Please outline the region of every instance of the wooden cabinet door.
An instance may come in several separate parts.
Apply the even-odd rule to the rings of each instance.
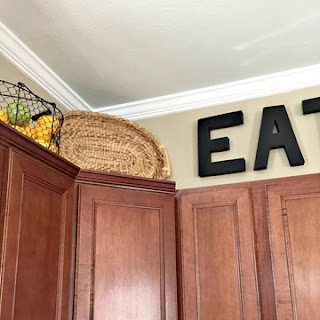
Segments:
[[[174,194],[164,194],[132,189],[102,186],[80,185],[79,196],[79,206],[76,285],[75,320],[103,320],[107,319],[118,320],[177,320],[176,288]]]
[[[3,257],[1,273],[0,304],[0,320],[69,320],[69,312],[71,280],[71,267],[72,227],[74,184],[72,179],[28,156],[16,152],[12,152],[10,165],[7,206],[7,212],[4,223],[4,230]]]
[[[275,185],[269,185],[266,189],[267,195],[268,213],[271,248],[272,253],[277,317],[278,320],[297,320],[320,319],[320,310],[319,306],[320,290],[320,185],[319,175],[316,179],[302,179],[297,183],[283,183]]]
[[[255,320],[260,319],[259,302],[257,286],[251,201],[249,189],[235,189],[230,190],[216,191],[206,191],[182,195],[179,199],[179,233],[180,243],[179,248],[181,262],[180,266],[181,296],[181,320],[210,320],[214,319],[225,320]]]

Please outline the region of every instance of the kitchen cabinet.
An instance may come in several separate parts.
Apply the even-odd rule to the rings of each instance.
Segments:
[[[87,171],[81,171],[77,179],[79,200],[78,209],[78,230],[75,301],[75,319],[80,320],[88,319],[101,320],[106,319],[173,320],[177,319],[176,266],[174,201],[175,189],[174,183],[155,181],[130,177],[103,174]]]
[[[205,320],[214,319],[226,320],[249,319],[255,320],[260,318],[260,314],[256,270],[252,208],[249,188],[235,188],[231,191],[225,190],[198,192],[182,195],[179,200],[180,251],[181,269],[181,298],[182,304],[181,317],[185,320],[201,319]]]
[[[1,207],[1,282],[0,319],[7,320],[70,319],[70,309],[72,266],[72,253],[74,210],[74,181],[79,169],[48,152],[9,128],[0,125],[0,139]]]
[[[84,171],[46,150],[7,126],[0,122],[0,175],[1,225],[0,320],[33,320],[102,319],[177,320],[176,248],[175,239],[175,213],[174,208],[175,186],[173,182],[160,181],[92,171]]]
[[[244,319],[283,320],[310,319],[320,319],[318,304],[320,293],[320,232],[320,174],[302,176],[236,184],[183,190],[178,192],[177,230],[178,234],[178,261],[179,309],[180,319]]]
[[[319,209],[320,205],[320,181],[319,177],[310,176],[309,178],[305,177],[297,183],[287,183],[271,185],[267,186],[266,190],[268,202],[268,215],[270,230],[271,247],[274,270],[274,279],[277,316],[277,320],[306,319],[320,319],[319,299],[320,295],[320,213]]]
[[[320,315],[317,305],[320,295],[320,232],[320,174],[227,185],[181,190],[176,193],[174,183],[115,174],[82,170],[52,153],[0,122],[0,320],[100,320],[104,319],[175,320],[213,319],[228,320],[278,320],[319,319]]]

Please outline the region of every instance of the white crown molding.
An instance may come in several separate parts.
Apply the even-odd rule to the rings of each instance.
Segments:
[[[16,66],[32,80],[43,88],[55,99],[68,110],[92,110],[90,106],[74,91],[31,50],[12,32],[0,21],[0,52],[12,63]]]
[[[320,85],[320,64],[302,68],[251,78],[244,80],[223,84],[196,90],[188,91],[176,94],[165,96],[123,104],[100,108],[93,108],[98,112],[111,114],[134,120],[162,116],[173,113],[236,102],[288,92],[318,85]]]
[[[110,114],[133,120],[162,116],[173,113],[180,112],[241,101],[288,92],[318,85],[320,85],[320,64],[247,79],[195,90],[149,99],[111,106],[95,108],[91,106],[74,91],[52,70],[14,34],[0,21],[0,52],[30,78],[42,87],[55,99],[64,106],[67,110],[86,110]]]

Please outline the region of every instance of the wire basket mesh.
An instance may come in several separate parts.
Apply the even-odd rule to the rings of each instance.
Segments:
[[[59,153],[60,145],[60,133],[64,118],[62,112],[57,108],[55,103],[48,102],[32,92],[27,86],[20,82],[16,84],[0,80],[0,121],[4,122],[16,130],[25,135],[44,147],[55,153]]]

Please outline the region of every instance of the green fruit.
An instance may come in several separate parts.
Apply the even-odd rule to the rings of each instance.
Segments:
[[[31,119],[31,113],[29,107],[26,105],[21,104],[17,105],[16,103],[10,103],[7,108],[7,112],[9,123],[13,125],[24,126],[28,125]]]

